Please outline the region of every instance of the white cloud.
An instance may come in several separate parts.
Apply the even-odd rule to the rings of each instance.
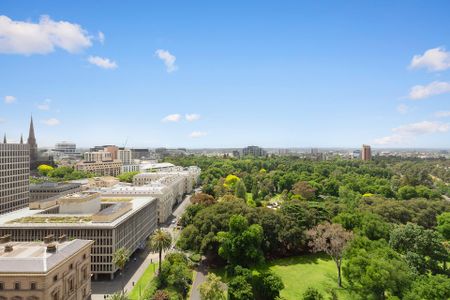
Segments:
[[[4,15],[0,15],[0,53],[17,54],[31,55],[32,54],[45,54],[53,52],[57,48],[63,49],[70,53],[75,53],[92,46],[91,38],[86,31],[80,25],[64,21],[54,21],[48,16],[41,16],[38,23],[15,21]]]
[[[105,36],[103,32],[99,31],[98,34],[98,39],[101,44],[104,44],[105,38]]]
[[[15,102],[16,102],[17,98],[16,100],[16,97],[9,95],[8,95],[4,97],[4,102],[7,104],[11,104]]]
[[[43,103],[37,105],[37,108],[40,110],[46,110],[44,111],[50,110],[50,107],[51,99],[45,99],[43,102]]]
[[[166,71],[169,73],[176,71],[178,68],[179,67],[175,65],[176,57],[169,52],[169,51],[161,49],[159,49],[155,51],[155,53],[159,59],[163,60],[164,63],[166,67]]]
[[[60,124],[60,121],[58,119],[54,118],[50,118],[50,119],[43,120],[42,123],[49,126],[55,126]]]
[[[198,138],[203,137],[207,135],[207,132],[197,131],[193,131],[195,132],[190,133],[189,137],[192,138]]]
[[[441,118],[446,117],[450,117],[450,111],[438,111],[440,112],[436,112],[435,115],[436,117]]]
[[[192,122],[200,119],[200,115],[198,114],[186,114],[185,117],[187,121]]]
[[[423,85],[417,85],[412,87],[409,94],[409,98],[415,100],[417,100],[427,98],[432,96],[446,93],[450,93],[450,83],[448,82],[435,81],[425,86]]]
[[[162,119],[162,122],[176,122],[180,121],[181,117],[181,115],[179,114],[171,114],[167,116]]]
[[[416,69],[419,68],[425,68],[431,71],[442,71],[450,68],[450,52],[445,51],[445,48],[441,47],[429,49],[422,55],[415,55],[411,61],[410,68]]]
[[[394,144],[403,144],[408,143],[415,139],[415,137],[422,135],[438,133],[444,133],[450,131],[450,124],[446,123],[425,121],[415,123],[403,125],[392,129],[393,134],[388,136],[382,137],[374,140],[375,144],[385,145]]]
[[[410,107],[404,104],[401,104],[397,106],[397,111],[402,114],[406,114],[410,109]]]
[[[88,60],[89,62],[90,63],[104,69],[114,69],[118,67],[115,61],[113,61],[107,58],[103,58],[98,56],[89,56]]]

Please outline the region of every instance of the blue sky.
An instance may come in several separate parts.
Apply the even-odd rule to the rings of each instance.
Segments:
[[[52,146],[56,141],[69,140],[83,146],[110,143],[122,145],[128,140],[128,146],[166,147],[238,147],[253,144],[269,147],[358,147],[364,142],[379,147],[450,147],[450,3],[446,1],[219,1],[1,1],[0,6],[0,133],[6,132],[10,139],[17,139],[23,132],[26,136],[30,113],[34,118],[39,146]]]

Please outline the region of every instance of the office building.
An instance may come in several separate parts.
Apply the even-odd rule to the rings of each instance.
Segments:
[[[118,160],[122,161],[123,166],[124,165],[128,165],[132,164],[132,155],[131,150],[127,149],[122,149],[124,150],[118,150],[117,155],[118,153]]]
[[[132,159],[146,159],[150,158],[150,153],[149,149],[141,148],[132,148],[131,151]]]
[[[124,247],[132,253],[138,249],[146,247],[146,240],[156,228],[158,215],[157,210],[157,199],[150,197],[136,197],[132,196],[117,198],[110,197],[101,199],[100,194],[92,192],[80,192],[75,194],[67,195],[58,199],[58,205],[46,209],[34,210],[26,208],[5,214],[0,216],[0,236],[11,235],[11,241],[25,242],[42,240],[49,235],[57,237],[66,235],[69,239],[77,238],[91,240],[95,242],[92,246],[91,259],[91,270],[96,280],[100,276],[106,276],[112,279],[118,268],[112,261],[113,254],[117,249]]]
[[[81,191],[81,184],[73,183],[63,183],[47,182],[43,182],[45,183],[33,184],[30,185],[30,203],[32,202],[44,200],[53,197],[58,196],[62,196],[73,193]]]
[[[371,151],[371,147],[368,145],[363,145],[362,147],[361,154],[361,158],[363,161],[367,161],[371,160],[372,156]]]
[[[267,154],[265,150],[257,146],[248,146],[242,150],[243,156],[252,155],[250,156],[261,157],[266,156]]]
[[[6,135],[3,144],[0,143],[0,215],[9,212],[22,208],[27,207],[29,202],[29,187],[30,165],[30,148],[28,144],[23,144],[22,139],[20,144],[10,144],[6,143]]]
[[[0,299],[25,300],[86,300],[91,298],[90,254],[93,241],[76,239],[68,241],[62,236],[58,242],[52,242],[51,237],[47,237],[46,242],[10,242],[9,236],[2,236],[0,240]]]
[[[92,173],[98,176],[118,176],[121,172],[122,163],[120,161],[116,160],[117,161],[108,161],[88,162],[84,162],[86,161],[79,162],[75,165],[75,169],[79,171],[83,171],[85,172]]]
[[[52,152],[54,156],[60,159],[65,158],[79,158],[82,154],[76,150],[76,145],[75,143],[67,142],[63,141],[56,144]]]

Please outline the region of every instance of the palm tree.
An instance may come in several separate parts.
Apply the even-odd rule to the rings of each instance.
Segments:
[[[115,264],[122,272],[125,265],[128,261],[130,256],[129,250],[123,247],[118,249],[113,253],[112,263],[113,262],[114,266]],[[122,286],[122,295],[124,291],[124,286]]]
[[[107,297],[109,298],[106,299],[111,300],[129,300],[129,298],[122,292],[118,292],[116,293],[115,293]]]
[[[157,229],[150,238],[148,244],[150,251],[155,252],[159,252],[159,274],[161,274],[161,268],[162,252],[166,250],[171,249],[170,248],[172,244],[172,238],[170,233],[161,229]]]

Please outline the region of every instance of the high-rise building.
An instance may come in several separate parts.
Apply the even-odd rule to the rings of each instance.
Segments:
[[[52,149],[52,153],[56,156],[60,158],[77,158],[81,156],[81,154],[80,153],[76,151],[76,144],[74,143],[68,142],[62,141],[64,142],[60,142],[55,145],[54,149]]]
[[[2,214],[16,210],[28,206],[29,200],[29,187],[30,165],[30,149],[28,144],[23,144],[22,139],[20,144],[10,144],[6,143],[6,135],[3,144],[0,144],[0,214]]]
[[[371,160],[372,156],[371,152],[371,148],[370,145],[363,145],[362,148],[361,154],[361,158],[363,161],[367,161]]]
[[[267,154],[265,150],[257,146],[248,146],[242,150],[243,156],[245,156],[249,155],[257,157],[266,156],[266,154]]]
[[[132,155],[131,150],[127,149],[122,149],[124,150],[118,150],[117,155],[118,153],[118,159],[122,161],[123,165],[130,165],[132,162]]]

